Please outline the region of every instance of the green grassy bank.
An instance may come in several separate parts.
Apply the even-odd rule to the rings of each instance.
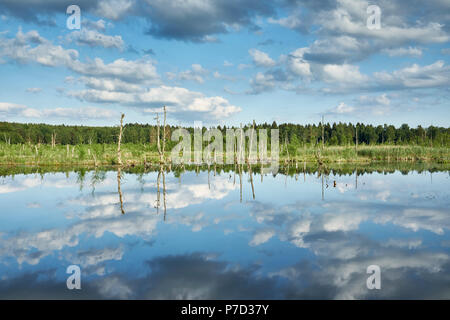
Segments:
[[[386,162],[417,162],[450,163],[450,148],[442,147],[407,146],[383,145],[360,145],[356,150],[354,146],[327,146],[323,149],[310,147],[288,148],[290,149],[281,148],[280,161],[285,163],[308,162],[321,162],[325,164],[338,163],[365,163],[381,161]],[[0,164],[7,165],[75,165],[97,166],[106,165],[117,165],[117,146],[113,144],[103,144],[57,145],[53,148],[46,144],[37,145],[29,144],[12,144],[0,143]],[[154,164],[159,162],[159,157],[154,147],[147,144],[130,144],[121,145],[122,162],[126,165],[137,165]],[[170,159],[170,152],[166,152],[166,158]]]

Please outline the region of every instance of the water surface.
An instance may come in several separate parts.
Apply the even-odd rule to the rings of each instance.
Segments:
[[[321,172],[269,175],[227,172],[187,171],[182,173],[95,171],[13,174],[0,176],[0,298],[119,299],[357,299],[395,298],[410,299],[450,299],[450,210],[449,173],[424,171],[355,173]],[[67,290],[66,285],[66,267],[76,264],[82,269],[81,290]],[[366,284],[368,265],[379,265],[381,269],[381,290],[368,290]]]

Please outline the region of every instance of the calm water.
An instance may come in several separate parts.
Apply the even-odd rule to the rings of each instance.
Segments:
[[[18,174],[0,178],[0,298],[59,298],[180,299],[313,299],[429,298],[450,299],[450,184],[448,172],[427,172],[354,174],[321,176],[317,173],[294,176],[253,176],[253,191],[248,173],[242,174],[242,194],[239,175],[232,173],[185,172],[178,178],[171,172],[160,176],[158,203],[158,171],[139,174],[121,173],[119,194],[117,171],[76,173]],[[66,267],[74,264],[81,267],[81,290],[68,290],[66,286]],[[367,290],[368,265],[379,265],[381,269],[381,290]]]

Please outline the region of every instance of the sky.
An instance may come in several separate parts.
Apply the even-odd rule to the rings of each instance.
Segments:
[[[327,0],[277,0],[271,1],[249,0],[110,0],[1,0],[0,8],[0,121],[37,123],[117,126],[122,112],[127,123],[155,123],[155,114],[167,106],[169,124],[193,126],[195,121],[202,121],[206,125],[238,125],[252,122],[319,123],[323,115],[326,122],[355,122],[418,126],[449,126],[450,112],[450,0],[401,0],[397,1]],[[77,5],[80,9],[80,29],[69,29],[66,23],[76,21],[66,12],[69,5]],[[379,28],[373,28],[373,11],[367,10],[372,4],[379,7]]]

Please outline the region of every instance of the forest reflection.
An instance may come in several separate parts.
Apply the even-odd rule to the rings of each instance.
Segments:
[[[156,171],[157,173],[155,184],[156,186],[156,199],[154,205],[157,215],[163,209],[163,220],[166,221],[167,209],[167,201],[166,174],[172,174],[177,178],[180,185],[182,184],[182,176],[188,172],[195,172],[197,177],[202,172],[207,173],[208,189],[211,190],[211,176],[224,175],[228,174],[230,178],[233,177],[233,186],[237,185],[235,180],[239,179],[239,202],[243,203],[243,194],[245,187],[244,174],[248,177],[247,182],[251,192],[253,200],[257,200],[254,180],[258,175],[262,184],[264,181],[264,177],[268,174],[263,172],[263,166],[245,164],[235,164],[230,166],[204,165],[187,166],[183,164],[178,166],[166,165],[127,168],[117,167],[117,191],[119,199],[120,210],[122,214],[125,214],[125,204],[123,191],[121,187],[123,177],[125,173],[138,175],[142,178],[143,175]],[[336,188],[339,182],[339,177],[344,176],[354,176],[354,189],[358,190],[358,177],[375,173],[383,174],[385,175],[400,172],[404,175],[414,172],[420,173],[429,172],[431,181],[433,172],[450,171],[445,165],[433,164],[417,164],[399,163],[367,165],[363,167],[360,165],[332,167],[322,164],[315,166],[309,166],[306,162],[301,164],[296,163],[295,166],[287,165],[281,168],[279,172],[272,174],[273,177],[280,175],[284,176],[284,184],[286,185],[289,177],[299,182],[299,175],[303,176],[303,182],[306,183],[306,175],[315,175],[321,184],[321,199],[325,200],[326,195],[325,190],[329,188]],[[91,185],[94,193],[96,184],[102,181],[101,176],[104,176],[108,169],[102,171],[96,170],[92,177]],[[83,187],[85,170],[79,170],[77,180],[80,184],[80,191]]]

